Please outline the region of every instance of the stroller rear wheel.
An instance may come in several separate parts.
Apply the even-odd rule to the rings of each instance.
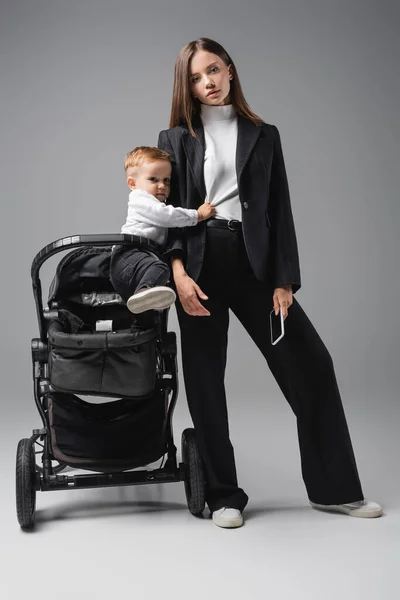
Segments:
[[[36,487],[35,483],[36,475],[35,454],[32,439],[24,438],[18,443],[16,458],[16,498],[17,518],[21,528],[27,530],[33,528],[35,519],[36,495]]]
[[[198,448],[194,428],[186,428],[182,434],[182,457],[185,468],[185,478],[184,482],[188,508],[193,515],[197,515],[203,512],[205,505],[205,481],[203,465]]]

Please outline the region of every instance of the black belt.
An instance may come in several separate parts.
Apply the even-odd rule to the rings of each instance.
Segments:
[[[222,219],[210,219],[206,221],[206,227],[214,227],[219,228],[228,229],[232,231],[242,231],[242,222],[234,219],[230,220]]]

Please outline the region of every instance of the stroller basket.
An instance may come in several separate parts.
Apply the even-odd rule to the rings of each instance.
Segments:
[[[141,397],[150,394],[154,389],[156,377],[156,341],[157,333],[154,329],[134,332],[128,330],[115,332],[111,331],[91,331],[72,333],[76,328],[77,321],[84,330],[84,324],[74,315],[63,309],[59,318],[52,321],[49,327],[49,360],[50,382],[54,390],[84,394],[95,394],[113,397]]]
[[[156,391],[151,396],[144,399],[123,399],[97,404],[89,403],[71,394],[52,393],[49,398],[49,420],[53,454],[56,459],[81,468],[88,467],[92,470],[121,470],[125,466],[130,468],[157,460],[165,450],[165,400],[163,395]]]

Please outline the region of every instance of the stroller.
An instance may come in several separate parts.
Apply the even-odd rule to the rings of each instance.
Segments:
[[[152,312],[152,317],[144,329],[110,283],[109,270],[112,244],[141,244],[141,237],[124,234],[100,235],[78,235],[60,239],[44,247],[33,260],[31,273],[38,320],[40,337],[32,339],[34,398],[43,426],[33,430],[32,437],[19,440],[16,458],[16,505],[18,522],[23,530],[33,529],[35,521],[36,492],[183,481],[189,510],[194,515],[201,514],[205,505],[205,478],[193,428],[185,429],[182,434],[182,463],[177,464],[177,449],[173,442],[172,417],[178,395],[176,334],[167,330],[168,310]],[[72,250],[59,262],[49,290],[48,307],[43,307],[39,269],[48,258],[67,249]],[[95,472],[80,474],[59,474],[67,467]],[[160,467],[154,470],[138,469],[161,459]],[[77,395],[97,396],[101,401],[85,401]],[[41,466],[35,459],[41,454]]]

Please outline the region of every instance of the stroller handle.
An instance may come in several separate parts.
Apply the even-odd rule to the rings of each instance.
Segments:
[[[40,250],[33,260],[31,270],[31,278],[35,279],[43,263],[49,258],[55,254],[62,251],[82,246],[105,246],[117,244],[127,244],[137,242],[138,236],[126,234],[87,234],[83,235],[75,235],[59,239],[47,245]]]
[[[93,234],[75,235],[59,239],[43,247],[37,254],[33,260],[31,270],[31,274],[34,298],[35,300],[41,340],[46,342],[46,324],[43,311],[42,292],[39,273],[41,267],[45,261],[55,254],[66,250],[83,246],[107,246],[117,244],[132,244],[138,242],[138,236],[118,233],[119,234]]]

